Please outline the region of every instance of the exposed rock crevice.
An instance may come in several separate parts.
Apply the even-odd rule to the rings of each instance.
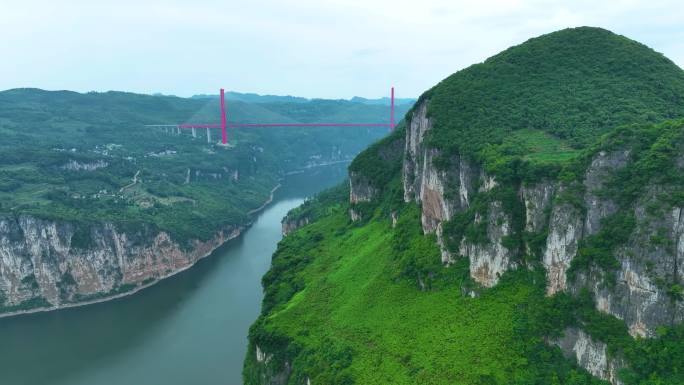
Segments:
[[[593,375],[601,379],[606,380],[616,385],[622,385],[618,378],[618,372],[620,368],[624,367],[624,363],[621,359],[610,357],[607,353],[607,347],[604,343],[594,340],[582,330],[574,328],[569,328],[565,330],[563,337],[553,342],[560,347],[566,357],[575,359],[580,366],[584,368]]]

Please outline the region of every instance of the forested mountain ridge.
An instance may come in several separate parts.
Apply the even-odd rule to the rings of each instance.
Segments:
[[[324,194],[288,216],[290,234],[282,242],[263,281],[266,293],[262,314],[250,331],[250,346],[243,375],[247,384],[419,383],[470,384],[683,384],[684,339],[681,267],[684,260],[684,70],[643,45],[599,28],[566,29],[538,37],[450,76],[420,97],[397,131],[357,156],[351,165],[347,200],[339,200],[340,191]]]
[[[312,102],[320,102],[327,99],[315,98],[309,98],[290,96],[262,95],[253,93],[242,93],[229,91],[224,94],[227,101],[240,101],[259,104],[294,103],[300,103],[304,104]],[[343,99],[329,100],[338,103],[345,103],[349,106],[353,106],[354,103],[373,105],[382,105],[389,106],[391,102],[390,97],[385,97],[374,99],[366,98],[355,96],[348,100]],[[413,98],[395,98],[395,103],[397,106],[402,105],[411,105],[417,100]],[[217,99],[219,95],[213,95],[201,94],[199,95],[193,95],[192,98],[212,98]]]
[[[219,131],[214,129],[208,138],[205,130],[174,130],[143,126],[148,124],[210,123],[219,121],[218,100],[142,95],[122,92],[86,93],[32,89],[15,89],[0,92],[0,261],[0,313],[50,307],[99,299],[129,291],[186,267],[241,230],[251,219],[255,210],[263,205],[284,174],[315,164],[349,160],[369,143],[385,134],[382,128],[245,129],[229,131],[230,147],[218,146]],[[227,103],[230,122],[256,123],[328,121],[330,114],[343,121],[388,122],[389,107],[321,100],[302,103],[279,103],[277,107],[236,101]],[[410,107],[405,105],[396,112],[401,115]]]

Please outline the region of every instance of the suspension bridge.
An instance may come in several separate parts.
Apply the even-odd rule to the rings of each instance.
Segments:
[[[158,124],[146,125],[146,127],[155,127],[169,129],[177,129],[179,133],[181,129],[191,129],[193,138],[197,136],[196,129],[206,129],[207,140],[210,144],[211,140],[210,129],[221,129],[221,145],[228,145],[228,128],[246,128],[269,127],[388,127],[391,132],[395,127],[395,110],[394,87],[391,87],[390,94],[390,110],[389,123],[336,123],[332,122],[312,123],[228,123],[227,118],[225,97],[223,88],[220,89],[220,109],[221,119],[220,123],[194,123],[172,124]]]

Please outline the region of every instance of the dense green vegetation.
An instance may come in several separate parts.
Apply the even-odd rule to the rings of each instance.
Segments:
[[[403,139],[406,133],[406,126],[405,121],[401,121],[397,126],[394,132],[385,138],[375,143],[356,157],[351,164],[349,168],[349,172],[362,172],[365,177],[369,179],[376,188],[383,189],[389,185],[391,180],[398,175],[401,168],[401,161],[403,157],[404,144]],[[382,190],[378,195],[384,195]]]
[[[665,57],[636,42],[601,29],[577,27],[536,38],[450,76],[423,95],[434,127],[427,135],[427,146],[441,151],[434,165],[447,173],[458,168],[452,162],[455,154],[466,156],[496,179],[497,185],[486,192],[476,186],[467,207],[442,224],[446,246],[457,258],[451,266],[443,266],[434,234],[423,235],[419,206],[403,202],[401,172],[403,137],[410,121],[359,155],[350,166],[351,177],[368,182],[377,192],[373,201],[352,205],[331,199],[335,193],[306,204],[320,219],[283,239],[274,257],[272,268],[263,280],[266,295],[262,314],[250,331],[250,346],[273,355],[268,363],[257,363],[253,354],[247,357],[244,373],[246,384],[257,384],[262,374],[280,372],[287,361],[292,369],[289,383],[359,384],[603,384],[563,356],[552,343],[569,328],[580,328],[595,341],[606,343],[609,358],[619,358],[625,365],[618,375],[625,385],[671,385],[684,383],[684,325],[661,326],[655,339],[632,338],[624,321],[598,310],[590,291],[578,287],[575,294],[564,292],[546,296],[546,273],[541,263],[548,229],[533,233],[525,232],[525,208],[519,194],[521,186],[546,181],[558,188],[553,204],[568,204],[580,215],[585,212],[586,170],[599,152],[629,151],[625,166],[605,181],[598,195],[611,197],[618,209],[604,220],[600,231],[582,239],[567,276],[570,282],[581,273],[600,272],[607,289],[616,284],[617,250],[629,242],[638,224],[634,206],[656,185],[659,194],[645,208],[650,217],[670,215],[666,209],[684,203],[684,176],[681,169],[684,130],[684,72]],[[511,231],[502,241],[517,266],[501,276],[497,285],[489,289],[478,286],[470,277],[468,259],[456,256],[463,238],[474,244],[489,242],[487,213],[494,201],[501,206]],[[684,298],[679,276],[657,278],[655,282],[674,304]],[[445,182],[446,200],[458,195],[458,180]],[[664,248],[676,247],[662,233],[648,240]],[[350,223],[348,209],[362,214],[360,221]]]
[[[347,182],[330,189],[323,191],[310,198],[306,199],[303,204],[293,209],[289,212],[284,220],[295,222],[305,220],[313,222],[327,215],[340,207],[342,203],[349,197],[349,186]]]
[[[524,313],[518,313],[521,326],[518,330],[521,334],[535,336],[559,336],[566,327],[579,327],[595,339],[606,343],[609,355],[623,357],[627,364],[618,374],[625,385],[672,385],[681,384],[684,378],[684,325],[668,326],[660,327],[657,338],[645,339],[635,339],[630,336],[624,322],[597,310],[591,296],[587,291],[583,291],[579,296],[573,297],[564,293],[557,294],[552,297],[534,299]]]
[[[563,359],[559,351],[544,345],[536,324],[530,325],[531,312],[540,309],[535,303],[544,301],[544,279],[534,272],[518,271],[506,276],[500,285],[477,298],[471,298],[461,289],[469,278],[466,258],[450,268],[443,267],[433,238],[422,235],[418,209],[414,206],[405,206],[394,229],[387,220],[377,217],[361,226],[349,222],[347,209],[337,203],[324,218],[283,239],[273,259],[273,266],[263,281],[266,292],[262,316],[251,329],[251,341],[267,352],[276,354],[270,364],[277,368],[286,359],[294,365],[290,383],[300,383],[309,375],[313,383],[340,384],[413,384],[418,383],[443,384],[554,384],[601,384]],[[258,369],[253,357],[248,357],[245,369],[246,384],[256,383]],[[430,287],[421,284],[424,280],[410,279],[419,271],[432,275]]]
[[[524,268],[506,273],[495,288],[479,291],[478,297],[472,299],[468,294],[474,287],[468,273],[468,259],[459,259],[454,266],[442,266],[434,235],[423,235],[420,224],[420,212],[414,204],[400,205],[396,226],[392,228],[382,207],[388,203],[377,202],[374,217],[362,224],[350,222],[341,186],[309,202],[307,207],[318,207],[318,221],[284,238],[273,258],[272,267],[263,280],[266,295],[261,316],[250,331],[250,341],[264,351],[275,354],[269,364],[276,370],[287,361],[294,367],[289,383],[299,383],[309,376],[313,382],[335,384],[430,383],[493,384],[603,384],[562,356],[560,350],[547,344],[548,338],[558,338],[567,327],[580,327],[596,340],[607,342],[610,354],[623,356],[629,365],[620,372],[625,385],[681,384],[684,364],[681,360],[684,337],[681,326],[661,328],[659,338],[643,340],[630,337],[624,322],[597,310],[590,294],[586,291],[577,297],[562,293],[547,298],[545,273],[534,258],[528,259],[532,270]],[[253,357],[247,356],[244,373],[247,384],[256,383],[260,370]]]
[[[73,246],[85,248],[89,245],[88,223],[110,221],[125,229],[149,230],[157,228],[168,231],[179,241],[210,238],[219,228],[246,223],[250,211],[260,206],[283,174],[314,163],[349,159],[371,142],[385,135],[383,128],[367,129],[330,128],[246,129],[229,131],[230,148],[217,145],[219,130],[213,130],[213,143],[207,143],[205,130],[197,130],[197,138],[192,137],[189,129],[179,135],[143,125],[150,124],[219,121],[217,97],[191,98],[140,95],[118,92],[80,94],[66,91],[50,92],[33,89],[15,89],[0,93],[0,216],[29,214],[39,217],[73,222],[79,229]],[[229,120],[237,122],[268,122],[355,121],[384,122],[389,114],[386,106],[343,101],[275,99],[252,96],[253,103],[235,100],[228,103]],[[398,106],[399,116],[410,106]]]
[[[430,100],[428,114],[434,118],[434,129],[430,136],[430,143],[448,153],[461,153],[471,155],[486,164],[500,161],[501,157],[514,156],[532,161],[564,160],[572,156],[572,149],[580,149],[592,144],[601,135],[621,125],[637,123],[656,123],[666,119],[684,117],[684,71],[664,56],[639,43],[602,29],[585,27],[559,31],[532,39],[450,76],[422,95],[420,100]],[[522,140],[535,146],[535,142],[542,142],[536,155],[514,144]],[[554,147],[562,149],[551,154],[548,150]]]

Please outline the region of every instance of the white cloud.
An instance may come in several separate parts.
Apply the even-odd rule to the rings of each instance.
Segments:
[[[401,96],[415,96],[455,71],[532,37],[566,27],[585,25],[601,26],[645,43],[668,56],[680,65],[684,65],[684,4],[679,1],[653,0],[649,1],[617,0],[608,2],[529,0],[454,1],[450,0],[356,0],[152,1],[53,1],[26,0],[13,4],[0,4],[0,24],[3,28],[0,43],[0,89],[29,86],[51,89],[100,90],[116,89],[140,92],[160,92],[184,95],[216,91],[219,86],[240,91],[327,97],[382,96],[392,84]]]

